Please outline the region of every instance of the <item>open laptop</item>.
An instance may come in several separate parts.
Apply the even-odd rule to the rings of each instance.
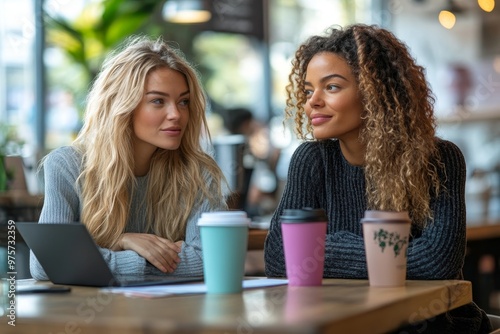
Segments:
[[[140,277],[136,276],[128,277],[116,276],[111,271],[90,234],[84,225],[80,223],[51,224],[47,223],[27,222],[23,223],[16,223],[16,227],[28,246],[33,252],[50,280],[55,284],[102,287],[117,286],[137,286],[171,284],[177,284],[198,281],[203,281],[203,277],[150,276]]]

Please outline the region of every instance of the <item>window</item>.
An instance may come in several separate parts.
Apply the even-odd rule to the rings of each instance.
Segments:
[[[33,154],[37,146],[36,127],[35,82],[34,54],[35,38],[34,0],[0,0],[0,123],[15,127],[18,137],[25,142],[23,152],[10,152],[26,155]]]

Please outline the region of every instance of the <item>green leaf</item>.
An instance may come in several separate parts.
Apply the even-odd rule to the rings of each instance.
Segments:
[[[113,21],[105,35],[105,44],[110,46],[114,46],[128,36],[133,34],[146,22],[150,15],[142,14],[131,15],[123,16]]]

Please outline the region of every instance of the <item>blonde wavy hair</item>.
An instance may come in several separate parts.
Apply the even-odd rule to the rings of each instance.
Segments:
[[[362,118],[362,126],[359,139],[366,147],[364,168],[365,172],[367,205],[369,209],[404,211],[409,211],[413,223],[422,226],[433,217],[430,206],[430,200],[433,193],[437,195],[440,187],[437,168],[441,165],[436,143],[435,131],[436,125],[433,109],[435,100],[426,80],[424,68],[416,64],[405,44],[398,40],[391,32],[375,26],[358,24],[349,26],[344,29],[331,27],[325,36],[312,36],[298,48],[292,61],[292,68],[286,89],[287,97],[285,112],[285,121],[293,118],[298,139],[313,140],[311,123],[304,110],[306,99],[304,84],[308,64],[314,55],[324,52],[331,52],[343,58],[349,65],[357,81],[361,99],[364,107]]]
[[[151,71],[160,68],[170,68],[183,74],[187,81],[190,93],[189,108],[189,120],[180,147],[176,150],[157,149],[152,158],[148,180],[148,192],[145,200],[147,204],[147,229],[159,236],[175,241],[184,239],[187,220],[193,208],[200,204],[207,197],[212,205],[224,205],[221,187],[224,178],[214,159],[203,150],[202,144],[211,141],[205,115],[206,101],[197,73],[185,59],[181,51],[160,39],[152,40],[144,36],[135,36],[130,38],[114,53],[107,58],[88,95],[83,127],[73,144],[83,156],[83,165],[78,181],[82,195],[82,209],[81,220],[87,227],[99,246],[111,248],[125,230],[129,214],[130,202],[136,183],[134,168],[132,115],[143,97],[146,78]],[[206,178],[209,174],[214,182],[206,185]]]

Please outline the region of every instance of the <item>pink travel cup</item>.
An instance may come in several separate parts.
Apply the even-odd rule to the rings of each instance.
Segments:
[[[322,285],[324,262],[325,244],[327,221],[325,210],[321,209],[303,208],[305,209],[285,209],[281,217],[281,224],[287,277],[289,282],[289,286],[318,286]]]

